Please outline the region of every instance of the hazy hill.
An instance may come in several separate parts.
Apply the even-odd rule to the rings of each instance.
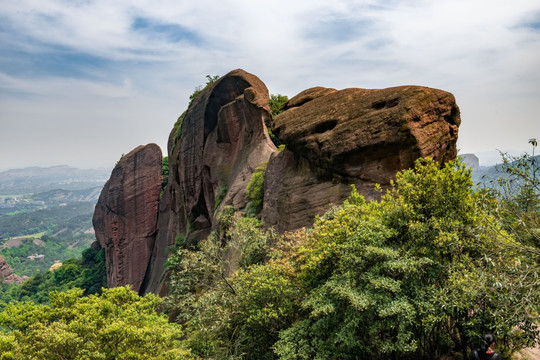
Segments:
[[[503,164],[498,164],[491,166],[481,166],[476,170],[473,169],[472,176],[473,183],[476,185],[488,187],[492,187],[501,176],[504,176],[503,168]],[[535,158],[536,164],[540,165],[540,155],[538,155],[533,158]]]
[[[69,190],[57,189],[39,193],[30,195],[29,198],[35,201],[42,201],[48,204],[62,203],[81,202],[87,202],[96,203],[99,197],[102,187],[103,186],[95,186],[95,187],[79,190]]]
[[[95,238],[92,227],[92,214],[103,185],[110,174],[109,170],[79,169],[67,166],[41,167],[8,170],[0,173],[0,253],[17,275],[33,275],[36,270],[45,271],[57,260],[62,261],[68,258],[80,256],[81,252],[88,247]],[[29,258],[33,255],[40,255],[38,260]]]
[[[0,173],[0,195],[6,195],[36,193],[58,189],[71,190],[81,190],[103,185],[110,175],[110,169],[79,169],[64,165],[49,167],[32,167],[8,170]]]

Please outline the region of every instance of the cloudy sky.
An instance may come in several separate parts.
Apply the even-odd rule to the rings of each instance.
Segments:
[[[81,168],[112,167],[122,154],[141,144],[156,142],[165,152],[167,137],[176,119],[186,108],[188,98],[197,85],[204,84],[206,75],[221,75],[240,67],[264,80],[270,92],[292,96],[311,86],[378,88],[409,84],[440,88],[453,93],[463,113],[458,144],[461,153],[501,150],[529,150],[528,139],[540,137],[540,2],[536,0],[446,0],[298,1],[199,0],[195,1],[161,0],[0,0],[0,169],[66,164]]]

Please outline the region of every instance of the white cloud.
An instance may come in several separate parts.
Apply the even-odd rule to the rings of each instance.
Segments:
[[[0,38],[4,46],[0,51],[0,123],[2,127],[2,153],[17,146],[22,136],[6,131],[25,132],[9,124],[39,124],[41,139],[48,139],[58,145],[49,152],[34,148],[32,140],[25,145],[30,153],[46,155],[52,163],[74,161],[65,155],[74,144],[65,140],[84,133],[89,144],[77,154],[81,158],[99,157],[104,162],[115,163],[119,147],[127,152],[140,143],[157,142],[164,148],[170,128],[187,103],[187,98],[197,84],[203,84],[205,74],[223,74],[235,68],[243,68],[260,77],[272,91],[292,95],[311,86],[378,88],[406,84],[416,84],[442,88],[455,94],[462,111],[459,147],[466,151],[527,147],[528,137],[540,136],[539,114],[540,79],[540,29],[524,25],[540,21],[540,5],[536,0],[496,1],[481,0],[397,1],[282,1],[200,0],[196,2],[162,1],[117,1],[4,0],[0,6]],[[59,137],[57,120],[73,133]],[[147,21],[150,26],[134,30],[137,19]],[[0,168],[14,166],[2,159]],[[171,34],[176,30],[185,34]]]

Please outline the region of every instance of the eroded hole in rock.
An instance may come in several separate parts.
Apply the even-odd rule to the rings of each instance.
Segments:
[[[393,107],[397,106],[399,102],[399,98],[394,98],[389,100],[388,100],[386,104],[386,107],[390,108]]]
[[[318,124],[317,125],[314,130],[314,133],[323,133],[332,130],[337,124],[337,120],[328,120]]]
[[[372,108],[379,110],[385,107],[387,103],[386,102],[385,100],[378,100],[380,101],[376,101],[372,104]]]
[[[458,106],[453,106],[451,110],[451,112],[449,116],[445,119],[449,124],[453,125],[457,125],[458,121],[459,113],[459,109],[456,107]]]

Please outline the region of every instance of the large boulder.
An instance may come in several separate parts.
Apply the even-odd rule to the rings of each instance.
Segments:
[[[262,218],[266,226],[273,226],[279,231],[291,230],[311,224],[315,215],[324,213],[331,204],[339,204],[350,194],[350,184],[354,184],[367,199],[376,199],[380,194],[373,189],[376,183],[386,186],[399,170],[410,168],[418,157],[430,157],[441,163],[455,159],[460,113],[452,94],[445,91],[416,86],[402,86],[385,89],[372,90],[351,88],[339,91],[319,87],[307,90],[297,95],[284,105],[285,111],[275,118],[273,131],[286,146],[286,150],[272,157],[267,168]]]
[[[162,280],[168,247],[174,244],[176,235],[180,234],[186,244],[193,244],[206,237],[217,227],[216,215],[226,206],[232,206],[235,211],[243,211],[247,205],[246,188],[256,167],[269,159],[275,148],[269,137],[265,123],[270,122],[269,93],[263,82],[257,77],[239,69],[230,72],[205,88],[193,101],[186,112],[178,121],[169,136],[169,179],[163,200],[160,205],[159,228],[150,270],[144,286],[145,291],[160,292],[159,286]]]
[[[153,250],[157,228],[158,203],[162,184],[162,152],[157,144],[149,144],[145,146],[140,146],[121,158],[113,170],[110,178],[103,188],[95,209],[93,220],[93,224],[99,245],[105,249],[107,276],[107,282],[109,287],[121,286],[129,284],[135,291],[139,291],[144,279]]]

